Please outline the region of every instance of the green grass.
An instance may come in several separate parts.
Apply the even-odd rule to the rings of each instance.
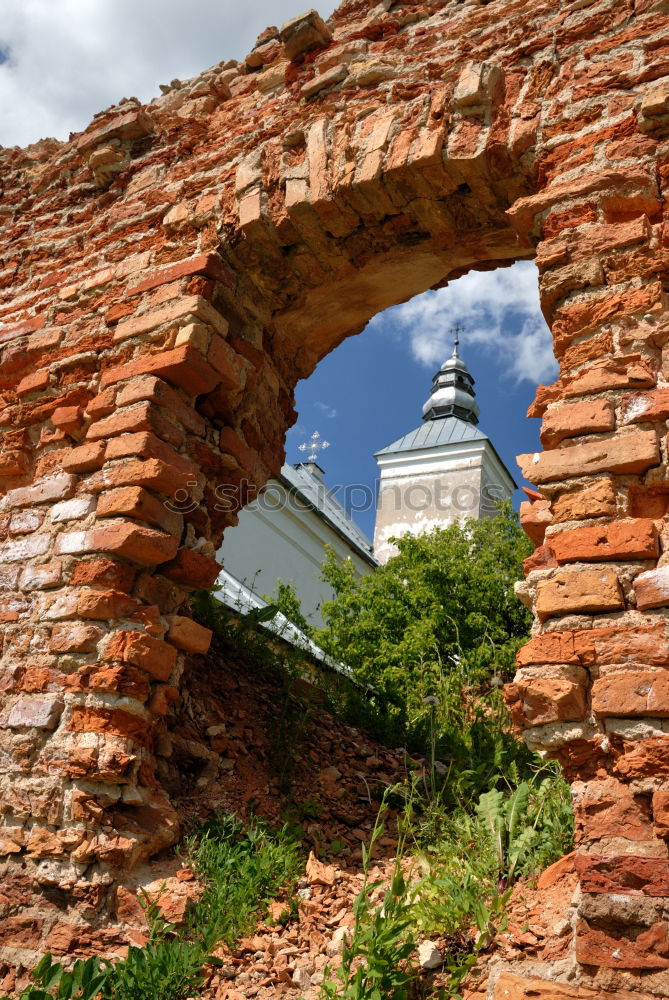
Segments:
[[[187,1000],[205,981],[203,969],[212,959],[211,953],[221,942],[230,945],[253,929],[255,923],[282,888],[290,888],[303,866],[299,848],[285,827],[275,833],[254,818],[246,830],[234,817],[217,813],[186,840],[183,854],[204,885],[203,895],[193,906],[183,928],[176,928],[162,919],[157,901],[144,903],[149,929],[149,940],[143,948],[131,947],[126,958],[113,963],[94,958],[76,962],[69,972],[49,955],[45,956],[33,972],[32,983],[19,995],[21,1000]]]

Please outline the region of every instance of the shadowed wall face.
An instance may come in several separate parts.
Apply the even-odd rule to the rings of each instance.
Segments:
[[[665,194],[669,171],[669,13],[666,0],[575,0],[558,5],[518,0],[380,3],[345,2],[326,25],[314,13],[263,35],[246,61],[218,66],[144,107],[130,101],[103,112],[71,142],[2,150],[0,350],[0,606],[1,636],[0,795],[6,875],[0,943],[8,962],[30,961],[36,950],[112,949],[125,941],[120,903],[127,871],[178,838],[178,820],[156,776],[186,651],[206,649],[209,636],[188,618],[187,593],[215,581],[215,546],[250,494],[280,470],[296,381],[376,312],[467,271],[534,257],[540,267],[543,310],[552,328],[561,378],[539,391],[530,415],[543,418],[544,454],[521,457],[522,472],[540,488],[521,516],[539,546],[519,594],[536,610],[535,630],[508,695],[513,717],[532,745],[561,760],[574,784],[581,885],[572,923],[550,960],[530,966],[537,982],[512,980],[515,997],[555,995],[549,980],[565,980],[560,997],[665,996],[669,990],[669,752],[669,572],[664,564],[667,506],[667,227]],[[511,996],[508,976],[497,996]]]

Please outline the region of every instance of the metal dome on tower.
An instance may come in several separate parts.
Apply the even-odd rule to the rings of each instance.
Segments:
[[[474,425],[478,424],[479,407],[475,399],[474,380],[465,363],[459,356],[459,334],[462,328],[456,326],[453,352],[452,356],[446,360],[434,377],[430,396],[423,407],[423,420],[431,420],[453,416],[470,423]]]

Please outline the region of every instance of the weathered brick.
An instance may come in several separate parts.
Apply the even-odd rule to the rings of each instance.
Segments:
[[[169,510],[166,505],[144,488],[136,487],[124,487],[101,494],[97,509],[97,517],[103,517],[126,516],[149,522],[180,538],[183,527],[183,518],[178,512]]]
[[[545,448],[553,448],[565,439],[579,435],[613,430],[615,423],[615,416],[613,403],[605,398],[569,404],[562,404],[546,412],[542,422],[541,441]]]
[[[77,479],[71,474],[56,474],[37,481],[33,485],[10,490],[0,501],[0,513],[19,507],[41,504],[66,499],[70,497],[74,491]]]
[[[101,648],[100,654],[103,661],[127,663],[140,668],[157,680],[166,681],[171,674],[177,659],[177,650],[171,644],[137,631],[120,631],[112,634]]]
[[[62,699],[55,697],[50,697],[46,699],[28,698],[21,698],[8,712],[4,713],[4,717],[0,723],[5,728],[32,728],[50,730],[55,729],[59,722],[64,706]]]
[[[59,625],[54,626],[49,641],[49,649],[55,653],[78,652],[93,652],[104,633],[101,629],[95,626],[71,623],[65,626]]]
[[[586,689],[584,685],[565,679],[555,678],[538,679],[534,678],[505,685],[504,698],[509,708],[514,726],[520,729],[547,724],[559,721],[574,721],[584,719],[586,712]]]
[[[605,478],[594,483],[573,491],[560,493],[552,502],[553,523],[597,517],[611,517],[616,515],[616,492],[610,478]]]
[[[221,570],[221,566],[213,560],[186,547],[181,547],[173,560],[161,566],[160,572],[170,580],[193,589],[209,589],[215,582]]]
[[[526,534],[538,545],[543,544],[546,529],[552,522],[551,504],[549,500],[542,499],[531,502],[525,501],[521,502],[519,514],[522,527]]]
[[[614,611],[624,607],[624,600],[616,572],[603,570],[562,570],[548,580],[540,580],[537,586],[536,612],[541,620],[557,615]]]
[[[210,302],[198,295],[191,295],[182,297],[163,307],[123,321],[118,324],[114,336],[114,341],[119,341],[149,332],[161,325],[183,319],[189,316],[211,326],[224,337],[228,332],[228,323]]]
[[[87,472],[100,468],[104,462],[106,444],[102,441],[86,443],[74,448],[63,456],[62,461],[63,468],[70,472],[80,473]]]
[[[221,281],[230,287],[234,282],[234,277],[218,255],[212,253],[208,253],[192,257],[168,266],[145,277],[136,285],[128,289],[128,296],[134,296],[143,293],[161,285],[171,282],[185,276],[196,275],[203,275]]]
[[[663,670],[653,671],[643,671],[639,671],[609,674],[594,681],[592,691],[592,710],[598,717],[623,716],[651,716],[662,717],[669,716],[669,671]]]
[[[220,376],[197,352],[187,346],[138,359],[116,368],[109,369],[103,375],[101,381],[101,389],[143,375],[157,375],[182,388],[190,395],[195,396],[211,391],[220,382]]]
[[[619,435],[611,439],[561,447],[553,451],[518,456],[517,460],[526,479],[537,484],[604,472],[617,473],[641,473],[660,462],[658,439],[654,431],[638,431],[624,435]]]
[[[210,646],[213,632],[189,618],[177,615],[167,615],[166,619],[168,623],[168,631],[167,635],[168,641],[181,650],[193,653],[206,653]]]
[[[90,425],[86,435],[88,440],[110,439],[123,434],[145,431],[150,431],[177,447],[183,443],[183,433],[180,428],[167,418],[157,406],[149,402],[143,402],[127,408],[120,409],[113,414]]]
[[[85,531],[65,532],[57,537],[55,551],[61,554],[83,554],[93,552],[108,552],[127,558],[145,565],[154,565],[172,559],[176,554],[179,540],[170,535],[126,521],[119,521]]]
[[[639,574],[633,581],[633,586],[636,597],[637,607],[642,610],[654,607],[659,607],[669,604],[669,566],[663,566]]]
[[[50,549],[52,540],[49,534],[40,534],[0,544],[0,563],[4,564],[22,561],[46,554]]]
[[[589,527],[575,528],[550,534],[550,544],[559,563],[569,562],[638,559],[656,559],[659,555],[659,541],[657,528],[652,520],[639,518],[625,520]]]
[[[134,741],[140,744],[145,744],[149,742],[150,727],[147,721],[142,717],[123,710],[75,705],[72,709],[67,725],[68,729],[75,732],[101,733],[123,737]]]
[[[147,375],[134,378],[120,389],[117,402],[118,406],[128,406],[143,400],[151,400],[166,408],[180,424],[193,433],[202,436],[205,432],[205,421],[192,407],[187,405],[178,395],[176,391],[159,378]]]
[[[666,420],[669,416],[669,390],[661,389],[649,392],[626,395],[621,401],[620,420],[623,425],[645,421],[650,422],[657,422]]]

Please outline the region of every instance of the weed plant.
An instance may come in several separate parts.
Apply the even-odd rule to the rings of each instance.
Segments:
[[[257,918],[283,887],[290,888],[302,866],[299,847],[284,829],[275,834],[258,821],[252,821],[246,831],[234,817],[217,813],[186,840],[183,853],[204,885],[204,893],[192,909],[183,928],[176,928],[161,917],[158,901],[143,900],[150,938],[144,947],[131,947],[126,958],[112,963],[94,958],[76,961],[69,971],[47,954],[33,971],[31,985],[24,989],[17,1000],[185,1000],[195,994],[205,981],[204,966],[218,961],[210,954],[220,942],[230,944],[251,930]]]

